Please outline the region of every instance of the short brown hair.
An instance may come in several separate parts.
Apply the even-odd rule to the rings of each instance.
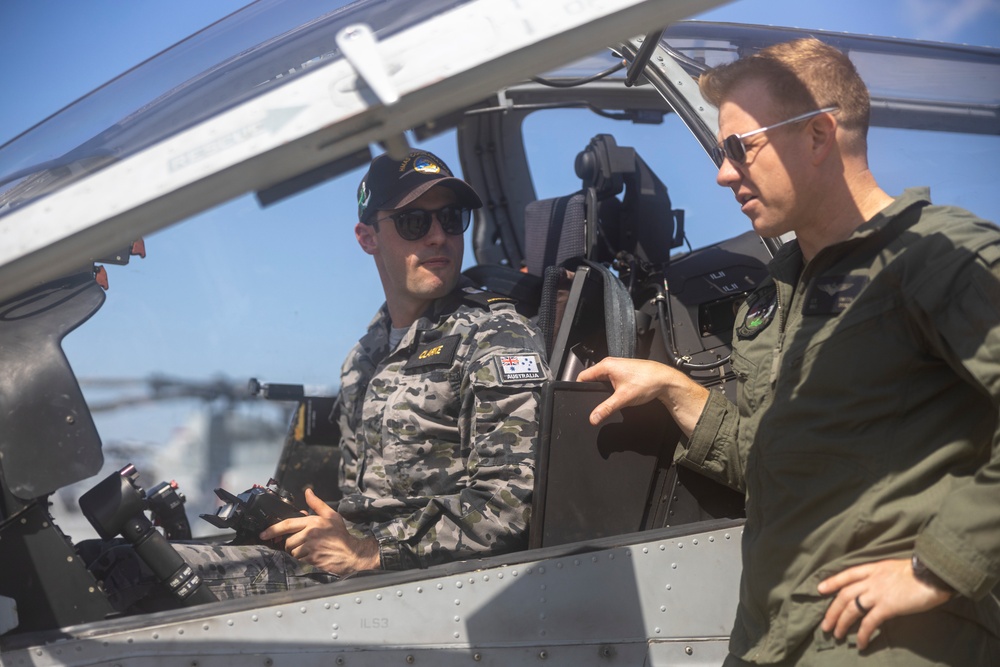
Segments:
[[[858,132],[862,141],[866,139],[870,113],[870,99],[868,90],[850,59],[841,51],[814,38],[804,38],[772,45],[752,55],[712,69],[701,75],[699,79],[700,90],[708,102],[717,107],[725,101],[737,85],[749,79],[762,80],[787,117],[829,106],[837,106],[839,110],[837,117],[839,124],[846,130]]]

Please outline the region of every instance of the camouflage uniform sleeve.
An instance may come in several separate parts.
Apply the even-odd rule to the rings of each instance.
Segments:
[[[356,440],[357,435],[354,425],[358,420],[352,415],[358,407],[359,399],[356,389],[358,385],[356,378],[360,371],[356,367],[359,352],[357,346],[347,357],[341,371],[341,387],[334,405],[333,418],[339,429],[340,437],[340,455],[339,485],[343,496],[358,492],[358,464],[359,450]]]
[[[334,408],[333,418],[339,428],[341,457],[338,482],[343,496],[359,493],[362,450],[358,430],[362,420],[364,399],[368,384],[375,369],[374,358],[383,358],[388,352],[388,311],[384,304],[370,323],[367,332],[350,351],[341,368],[340,386]]]
[[[511,308],[494,313],[477,330],[461,382],[459,425],[463,443],[468,443],[455,494],[429,497],[425,505],[408,516],[372,526],[372,532],[378,540],[384,570],[426,566],[471,557],[503,553],[525,548],[534,482],[535,457],[538,434],[538,406],[542,383],[549,378],[541,336]],[[523,372],[504,372],[518,362]]]

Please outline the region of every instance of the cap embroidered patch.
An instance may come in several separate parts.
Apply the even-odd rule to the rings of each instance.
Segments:
[[[371,196],[371,191],[367,189],[366,181],[362,180],[358,190],[358,212],[359,220],[364,218]]]
[[[529,380],[542,380],[544,376],[540,368],[541,364],[539,355],[533,353],[520,355],[502,355],[496,358],[499,369],[500,382],[504,384]]]
[[[427,156],[425,155],[419,155],[414,161],[414,170],[423,173],[432,173],[436,174],[441,172],[441,167]]]

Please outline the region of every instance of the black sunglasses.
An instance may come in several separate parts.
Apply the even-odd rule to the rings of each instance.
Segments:
[[[376,223],[381,220],[390,219],[394,222],[398,235],[405,240],[414,241],[425,236],[430,231],[433,216],[437,218],[443,230],[446,234],[455,236],[462,235],[468,228],[471,221],[471,210],[453,205],[448,205],[439,209],[431,211],[419,209],[411,209],[388,215],[372,222],[373,226],[377,227]]]
[[[834,112],[839,109],[835,105],[802,114],[778,123],[741,134],[731,134],[724,139],[721,144],[712,149],[712,157],[717,165],[721,165],[724,159],[728,158],[738,164],[744,164],[747,156],[746,148],[742,140],[747,137],[762,133],[786,125],[803,121],[822,113]]]

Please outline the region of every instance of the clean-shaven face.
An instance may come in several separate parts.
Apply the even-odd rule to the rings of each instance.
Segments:
[[[796,225],[804,222],[803,209],[806,203],[796,186],[796,174],[807,168],[807,140],[802,136],[807,123],[796,123],[776,128],[744,139],[747,159],[741,164],[727,158],[723,162],[717,174],[717,183],[733,190],[743,213],[749,218],[755,231],[762,237],[773,238],[794,230]],[[733,134],[739,135],[785,120],[763,84],[751,80],[737,86],[719,108],[720,139]]]
[[[387,216],[401,211],[418,209],[432,211],[457,202],[456,195],[447,187],[433,187],[416,200],[401,209],[377,212],[375,217],[378,231],[374,233],[374,256],[380,272],[390,311],[405,312],[417,317],[436,299],[448,294],[457,284],[461,269],[464,249],[464,235],[447,235],[435,215],[427,235],[411,242],[400,237],[393,221]],[[393,321],[394,327],[410,324]]]

